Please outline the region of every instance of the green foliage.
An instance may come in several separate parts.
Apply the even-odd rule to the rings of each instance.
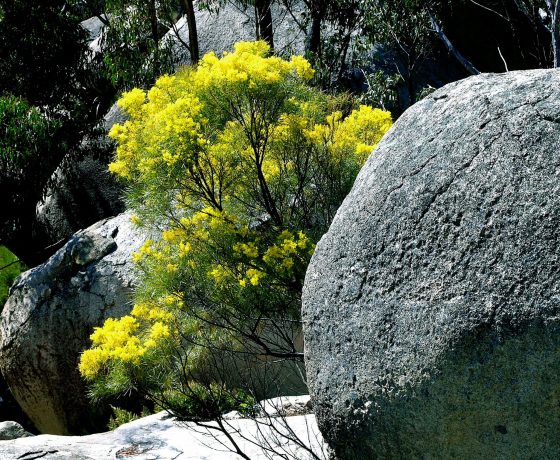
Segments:
[[[397,82],[393,76],[387,75],[388,81],[380,86],[396,86],[397,94],[405,90],[408,96],[406,101],[399,101],[401,111],[419,99],[417,92],[417,73],[427,57],[434,49],[434,44],[438,36],[433,32],[426,2],[413,0],[396,0],[390,3],[376,0],[368,0],[362,3],[362,28],[365,39],[364,46],[369,47],[375,44],[383,44],[385,54],[392,54],[393,66],[391,73],[396,69],[400,78]],[[373,78],[374,87],[370,86],[370,91],[376,92],[375,85],[381,83],[380,78]]]
[[[235,410],[246,416],[254,415],[256,401],[249,393],[237,388],[232,389],[222,383],[213,382],[206,384],[194,381],[186,381],[175,389],[167,390],[161,394],[158,403],[158,408],[166,410],[185,420],[207,421],[213,420],[230,411]]]
[[[149,411],[145,409],[139,414],[123,409],[113,406],[111,406],[113,413],[108,423],[108,430],[114,430],[122,425],[129,423],[142,417],[150,416]]]
[[[431,32],[430,20],[427,9],[425,8],[426,2],[406,0],[396,0],[390,3],[376,0],[368,0],[362,3],[363,29],[371,43],[382,43],[389,44],[393,49],[401,51],[405,58],[409,60],[411,65],[426,53],[430,46],[432,39],[436,36]]]
[[[176,64],[176,56],[172,54],[171,41],[166,42],[162,41],[163,36],[177,19],[176,2],[168,0],[161,1],[149,0],[134,1],[128,0],[106,0],[104,10],[109,24],[107,28],[103,48],[103,53],[108,75],[115,86],[120,89],[130,89],[135,86],[145,87],[152,84],[157,76],[163,73],[173,71]]]
[[[86,72],[83,59],[86,48],[86,33],[79,25],[77,19],[72,16],[64,0],[33,1],[25,0],[0,0],[1,17],[0,26],[0,94],[7,92],[22,97],[32,105],[38,106],[61,107],[67,110],[74,105],[82,90]]]
[[[23,264],[19,262],[18,258],[4,246],[0,246],[0,311],[8,296],[8,291],[15,279],[24,269]]]
[[[398,85],[402,82],[402,78],[399,74],[387,75],[382,71],[377,71],[365,76],[368,88],[365,93],[361,95],[361,100],[365,103],[380,107],[393,113],[399,111],[399,102]]]
[[[87,33],[80,25],[71,7],[73,3],[62,0],[35,1],[27,0],[0,0],[0,93],[0,168],[0,191],[2,198],[0,217],[0,241],[30,265],[43,261],[43,248],[48,245],[35,231],[34,225],[36,205],[41,198],[48,179],[64,157],[70,164],[80,153],[80,141],[88,134],[98,115],[103,112],[107,99],[101,79],[94,75],[88,61]],[[91,144],[87,147],[92,154]]]
[[[269,55],[269,47],[265,42],[241,43],[220,59],[211,52],[197,66],[173,76],[162,76],[147,93],[136,88],[123,96],[119,104],[131,117],[125,124],[114,126],[110,134],[117,142],[117,156],[109,168],[129,183],[129,201],[136,211],[138,224],[161,230],[161,238],[147,241],[134,258],[144,276],[131,314],[119,319],[110,319],[92,335],[93,347],[81,355],[80,372],[92,381],[92,393],[105,396],[134,387],[183,417],[208,416],[244,403],[244,394],[230,389],[231,377],[224,369],[235,368],[236,355],[257,355],[279,358],[302,359],[292,338],[300,323],[300,299],[305,271],[316,242],[327,228],[361,166],[392,122],[389,113],[357,104],[347,96],[329,96],[307,86],[314,73],[306,59],[295,55],[288,61]]]
[[[35,207],[42,195],[43,188],[66,152],[65,135],[62,122],[44,115],[24,101],[14,96],[2,96],[0,100],[0,156],[0,196],[2,196],[2,206],[0,210],[0,239],[8,240],[23,229],[30,230],[35,213]]]

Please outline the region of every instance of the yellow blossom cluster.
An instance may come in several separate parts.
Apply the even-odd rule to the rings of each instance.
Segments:
[[[275,270],[286,273],[293,269],[295,264],[306,267],[309,260],[315,248],[315,244],[302,232],[300,231],[295,234],[285,229],[278,237],[276,243],[268,248],[263,257],[263,261]]]
[[[187,94],[173,100],[168,93],[164,99],[159,86],[161,79],[156,82],[156,86],[146,94],[137,89],[125,94],[119,102],[120,106],[130,115],[131,119],[122,124],[114,124],[109,133],[109,137],[117,142],[116,160],[108,166],[111,172],[128,179],[148,178],[159,171],[160,167],[169,168],[180,162],[192,163],[193,157],[207,143],[201,131],[206,120],[201,116],[201,106],[196,96]],[[162,77],[167,83],[168,77]],[[154,89],[160,90],[154,94]]]
[[[79,368],[82,375],[89,378],[94,377],[108,360],[115,358],[125,362],[138,362],[146,350],[135,333],[138,327],[136,320],[130,316],[126,316],[119,319],[109,318],[104,324],[102,328],[96,328],[91,336],[93,348],[84,352],[81,357]]]
[[[182,306],[182,301],[170,296],[152,304],[139,303],[134,306],[130,314],[117,319],[109,318],[102,327],[95,328],[91,336],[92,347],[81,354],[79,365],[80,372],[85,378],[92,379],[112,360],[128,363],[138,364],[147,351],[158,346],[159,341],[170,337],[170,323],[173,317],[170,306]]]
[[[307,86],[314,70],[302,56],[294,56],[288,61],[272,55],[266,42],[238,42],[232,52],[219,57],[212,52],[203,57],[198,66],[159,78],[150,91],[135,89],[123,95],[118,105],[129,115],[129,120],[112,128],[109,135],[116,143],[116,156],[109,170],[128,181],[130,201],[135,209],[134,223],[159,229],[159,237],[148,240],[133,256],[143,282],[130,315],[108,320],[92,334],[92,348],[82,354],[79,371],[90,380],[111,372],[113,364],[137,365],[174,339],[179,349],[190,334],[198,340],[225,340],[224,332],[215,326],[225,314],[228,322],[256,310],[255,317],[289,313],[298,316],[304,273],[317,242],[350,187],[357,171],[391,125],[391,116],[382,110],[348,104],[348,97],[337,99]],[[190,361],[203,353],[189,352]]]
[[[270,47],[266,42],[262,41],[255,42],[239,42],[235,44],[233,53],[225,52],[221,60],[212,52],[208,53],[201,59],[200,64],[193,75],[193,82],[198,88],[203,89],[211,88],[215,91],[233,84],[240,84],[251,90],[261,90],[270,85],[283,83],[291,74],[306,81],[313,77],[314,72],[307,60],[300,56],[293,56],[289,62],[278,57],[270,56]]]
[[[353,155],[361,166],[369,156],[384,135],[392,125],[392,121],[390,113],[379,109],[375,109],[361,104],[358,110],[353,110],[350,115],[344,118],[342,112],[338,111],[326,117],[326,124],[316,124],[313,128],[304,131],[309,140],[330,150],[333,155],[342,159]]]

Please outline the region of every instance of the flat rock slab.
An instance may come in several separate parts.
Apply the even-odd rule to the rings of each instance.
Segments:
[[[139,460],[215,460],[235,459],[241,458],[228,448],[231,444],[225,435],[188,423],[179,423],[162,412],[126,424],[110,432],[78,437],[68,436],[43,435],[9,441],[0,441],[0,456],[1,460],[32,459],[56,460],[60,459],[79,460],[132,459]],[[291,458],[304,460],[310,457],[304,449],[285,439],[279,439],[276,432],[265,426],[256,425],[253,420],[241,419],[226,422],[233,437],[243,451],[253,460],[286,458],[280,454],[289,454]],[[286,417],[287,425],[310,448],[322,456],[324,447],[313,415]],[[255,441],[263,446],[263,439],[268,439],[268,446],[277,450],[278,454],[270,456],[265,449],[254,444]],[[281,432],[287,428],[277,421],[276,425]],[[209,422],[209,426],[217,427],[215,422]]]
[[[445,459],[452,458],[560,458],[560,70],[536,70],[494,75],[481,75],[447,85],[411,108],[399,119],[368,160],[326,234],[320,242],[308,269],[303,295],[304,338],[308,381],[319,425],[326,440],[340,459],[413,458]]]

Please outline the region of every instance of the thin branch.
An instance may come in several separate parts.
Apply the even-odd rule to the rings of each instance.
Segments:
[[[497,47],[498,52],[504,64],[506,72],[509,72],[508,66],[506,61],[500,49],[500,47]]]
[[[190,53],[191,49],[188,43],[181,38],[179,30],[177,27],[176,22],[173,22],[172,27],[174,33],[177,40],[178,40]]]
[[[469,73],[473,75],[477,75],[481,73],[474,65],[461,54],[451,42],[442,29],[432,12],[428,9],[427,11],[431,21],[432,26],[446,47]]]
[[[19,259],[17,259],[13,261],[4,266],[0,267],[0,271],[1,271],[10,267],[11,266],[21,262]]]
[[[102,14],[100,15],[96,15],[96,16],[105,26],[110,27],[110,23],[106,15]]]
[[[509,22],[510,20],[497,11],[491,8],[486,6],[479,3],[474,0],[468,0],[472,3],[479,7],[495,14],[506,21]],[[514,0],[515,2],[520,1],[518,0]]]

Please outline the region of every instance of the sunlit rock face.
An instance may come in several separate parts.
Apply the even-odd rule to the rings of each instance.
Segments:
[[[89,337],[94,327],[102,325],[106,318],[123,316],[130,311],[132,290],[135,282],[133,266],[131,260],[133,253],[138,250],[145,239],[131,223],[129,212],[113,218],[105,220],[73,235],[68,242],[45,263],[22,274],[14,284],[2,313],[0,325],[0,367],[14,397],[40,432],[55,434],[80,434],[104,429],[108,415],[108,407],[94,406],[88,399],[85,384],[78,371],[79,354],[90,345]]]
[[[329,230],[318,245],[308,271],[303,294],[304,337],[308,381],[321,431],[339,459],[392,458],[560,458],[560,352],[560,92],[560,71],[538,70],[473,77],[444,87],[405,112],[366,163]]]

